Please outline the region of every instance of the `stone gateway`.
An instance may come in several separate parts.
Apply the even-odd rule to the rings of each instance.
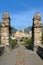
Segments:
[[[31,29],[32,33],[31,32],[32,37],[32,44],[33,42],[32,47],[33,48],[35,52],[37,48],[37,47],[43,45],[41,44],[42,42],[42,28],[41,17],[39,13],[38,12],[34,15],[33,20],[32,31]],[[11,30],[10,25],[10,17],[8,13],[9,12],[4,12],[4,13],[2,17],[1,30],[0,34],[1,38],[1,45],[3,45],[5,49],[5,51],[8,51],[8,49],[10,42],[10,28]],[[23,32],[24,34],[24,29]]]
[[[8,45],[9,47],[10,37],[10,18],[8,12],[4,12],[4,13],[2,17],[1,30],[1,43],[4,47],[5,45],[5,49]]]
[[[33,42],[34,46],[34,51],[35,49],[35,47],[41,46],[42,40],[42,29],[41,18],[40,14],[37,12],[34,17],[33,20],[32,33]]]

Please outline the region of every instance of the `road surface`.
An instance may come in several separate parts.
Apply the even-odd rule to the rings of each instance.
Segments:
[[[20,44],[19,47],[15,48],[8,53],[6,54],[2,54],[4,55],[0,56],[0,65],[43,65],[43,60],[34,52],[25,48],[25,47]]]

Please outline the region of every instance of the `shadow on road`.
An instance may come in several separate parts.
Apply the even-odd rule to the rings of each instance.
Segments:
[[[3,55],[4,51],[4,47],[0,47],[0,56]]]
[[[32,47],[30,46],[26,46],[24,47],[28,50],[32,50],[33,51]]]
[[[42,60],[43,60],[43,48],[39,46],[37,50],[37,54],[39,55]]]

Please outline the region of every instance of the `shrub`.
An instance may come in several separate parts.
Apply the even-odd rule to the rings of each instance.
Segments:
[[[32,45],[32,37],[31,39],[25,38],[23,41],[25,46],[26,45],[27,47],[27,45],[30,46]]]
[[[11,39],[11,45],[15,46],[16,44],[17,46],[17,40],[15,39]]]

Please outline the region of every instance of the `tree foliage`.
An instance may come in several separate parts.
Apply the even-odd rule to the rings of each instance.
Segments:
[[[17,45],[17,40],[15,39],[11,39],[11,45],[14,45],[12,46]]]
[[[24,45],[25,45],[28,46],[26,45],[31,46],[32,44],[32,38],[28,39],[29,38],[24,38],[23,43],[24,41]]]

